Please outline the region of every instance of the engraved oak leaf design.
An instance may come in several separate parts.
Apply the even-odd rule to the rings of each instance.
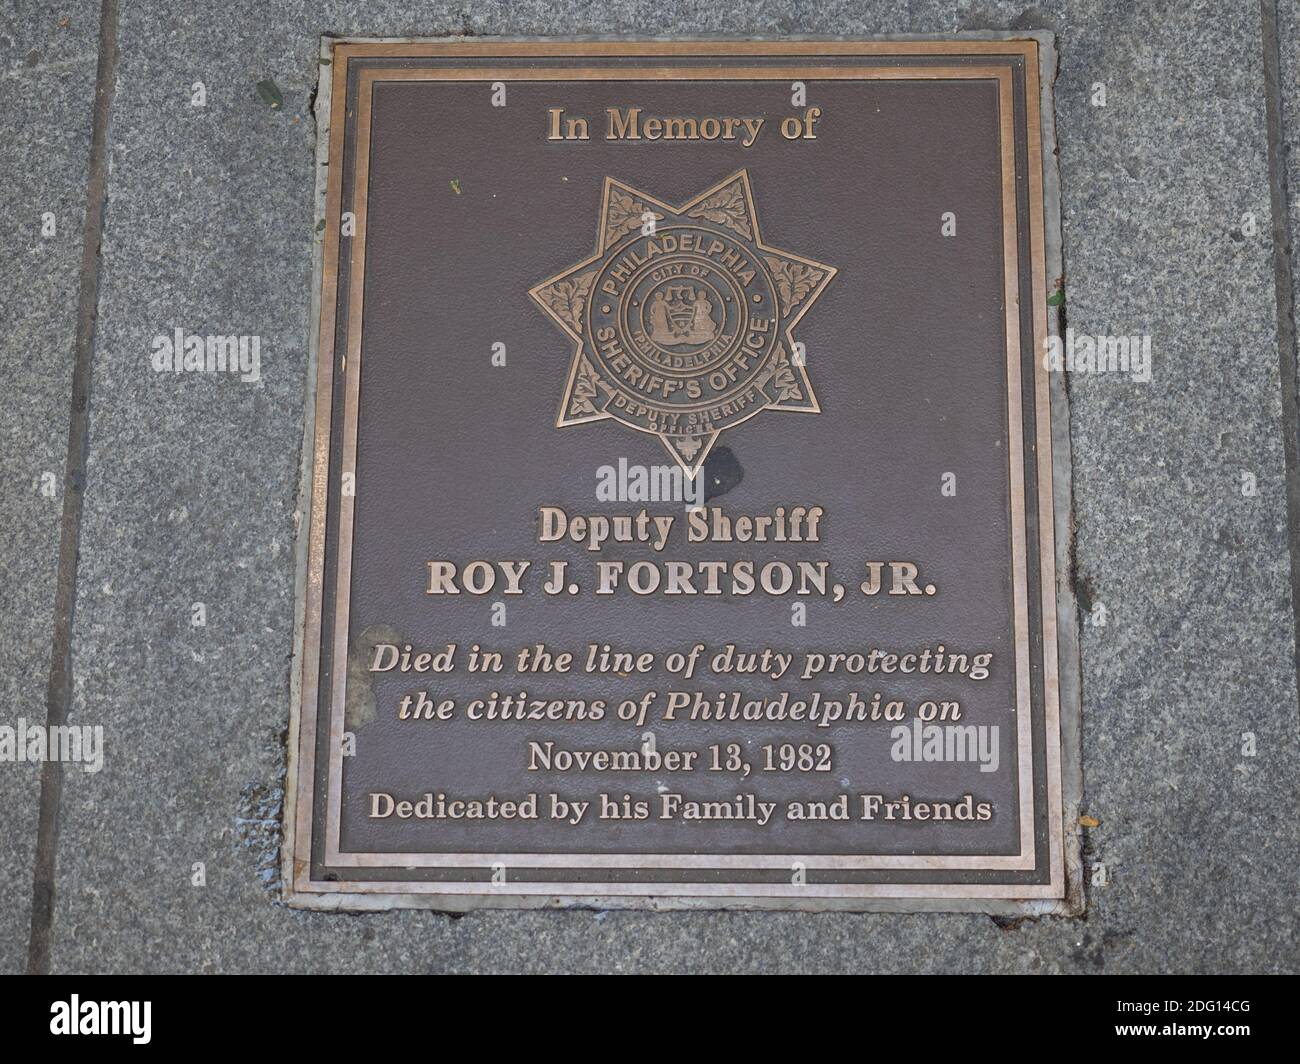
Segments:
[[[732,229],[747,239],[752,237],[752,233],[748,213],[739,182],[732,184],[705,200],[688,213],[692,217],[701,217]]]
[[[626,233],[639,228],[643,223],[643,214],[651,214],[656,222],[664,218],[663,214],[649,211],[645,205],[616,188],[611,188],[607,218],[606,243],[613,243]]]
[[[677,449],[688,461],[692,460],[702,446],[699,440],[693,437],[689,437],[681,441],[677,444]]]
[[[576,333],[581,330],[581,318],[596,272],[590,271],[570,281],[560,281],[541,292],[540,296],[552,310],[570,324]]]
[[[776,281],[778,294],[782,304],[782,310],[787,313],[800,302],[820,283],[824,275],[822,271],[792,260],[778,258],[771,256],[765,256],[764,260],[771,270]]]
[[[584,357],[579,363],[577,374],[571,395],[570,416],[598,413],[592,400],[597,396],[598,377]]]
[[[774,384],[779,391],[778,401],[801,401],[803,396],[785,350],[784,346],[779,346],[776,351],[773,378]]]

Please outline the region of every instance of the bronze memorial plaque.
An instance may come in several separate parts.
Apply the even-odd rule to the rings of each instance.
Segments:
[[[322,58],[317,322],[305,451],[301,587],[285,855],[288,900],[312,908],[614,906],[1078,912],[1078,679],[1074,600],[1068,587],[1069,469],[1064,387],[1053,363],[1060,241],[1050,99],[1051,41],[1050,37],[853,41],[328,41]]]

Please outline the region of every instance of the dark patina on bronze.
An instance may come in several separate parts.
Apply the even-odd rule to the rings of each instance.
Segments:
[[[1041,356],[1052,330],[1045,299],[1057,270],[1054,167],[1044,165],[1043,41],[1033,38],[942,41],[520,41],[328,42],[320,100],[323,238],[310,432],[285,855],[287,899],[312,908],[611,906],[1077,911],[1077,677],[1073,601],[1060,578],[1069,499],[1063,390]],[[729,491],[698,509],[655,497],[601,498],[602,476],[625,486],[647,468],[667,487],[707,483],[712,461],[725,461]],[[905,718],[870,717],[893,701],[910,708]],[[496,650],[504,668],[473,668]]]

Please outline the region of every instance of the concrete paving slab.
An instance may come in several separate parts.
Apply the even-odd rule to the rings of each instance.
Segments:
[[[1300,12],[1294,5],[1283,2],[1276,5],[1276,24],[1279,43],[1279,87],[1281,92],[1283,148],[1289,200],[1288,215],[1292,255],[1300,244],[1300,201],[1297,197],[1297,191],[1300,186]],[[1294,279],[1294,256],[1292,262],[1292,274]]]
[[[0,171],[4,176],[6,208],[0,215],[0,312],[0,374],[10,385],[0,431],[0,572],[0,727],[44,726],[64,486],[99,21],[97,3],[77,2],[58,7],[29,3],[8,6],[0,25]],[[40,763],[0,763],[0,809],[4,809],[4,830],[0,832],[0,893],[7,901],[0,911],[0,972],[22,971],[26,966],[39,795]]]
[[[1267,226],[1245,238],[1241,215],[1270,213],[1259,9],[1237,3],[951,3],[736,5],[679,15],[657,3],[476,5],[469,15],[443,5],[233,5],[209,14],[131,5],[122,18],[77,621],[75,721],[104,724],[109,748],[103,773],[69,775],[63,798],[52,967],[60,971],[506,971],[510,970],[801,971],[1227,971],[1300,969],[1295,897],[1296,699],[1272,250]],[[310,105],[319,33],[390,35],[453,33],[931,33],[1010,28],[1054,29],[1062,56],[1056,101],[1063,173],[1067,324],[1081,334],[1150,335],[1154,370],[1147,384],[1112,374],[1072,379],[1078,586],[1091,622],[1083,631],[1085,808],[1100,822],[1085,838],[1092,879],[1088,920],[1046,919],[1009,926],[978,916],[575,913],[481,913],[458,919],[418,911],[346,917],[289,911],[277,903],[277,852],[293,605],[293,519],[306,368],[315,167]],[[149,365],[152,341],[175,331],[261,337],[259,380],[159,375]],[[256,84],[273,79],[283,106],[271,108]],[[205,107],[192,106],[196,81],[205,85]]]

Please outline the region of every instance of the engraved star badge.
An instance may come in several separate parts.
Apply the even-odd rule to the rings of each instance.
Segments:
[[[721,433],[766,410],[820,413],[794,329],[834,277],[836,268],[762,242],[748,171],[742,170],[676,207],[608,176],[604,181],[595,254],[530,289],[530,295],[576,345],[556,424],[562,428],[610,418],[638,431],[656,435],[688,476],[695,477]]]

